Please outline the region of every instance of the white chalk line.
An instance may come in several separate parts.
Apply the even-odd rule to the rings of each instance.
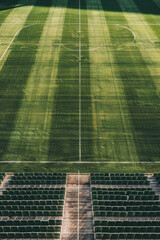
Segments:
[[[79,0],[79,162],[81,162],[82,153],[81,140],[82,142],[81,137],[81,99],[82,101],[81,97],[82,99],[81,92],[81,0]]]
[[[15,34],[8,46],[0,58],[0,62],[2,60],[5,55],[12,44],[15,39],[21,31],[21,30],[31,26],[35,24],[30,24],[30,25],[20,28]]]
[[[134,43],[136,39],[136,34],[128,27],[121,25],[114,24],[113,26],[118,26],[127,30],[132,33],[133,37],[132,43]],[[100,44],[102,45],[94,48],[90,48],[89,50],[81,50],[81,52],[92,51],[102,48],[106,47],[106,45]],[[71,51],[75,51],[75,52],[80,50],[74,50],[76,49],[69,48],[62,44],[60,46],[67,50]]]
[[[79,175],[80,171],[78,171],[78,187],[77,185],[78,189],[78,218],[77,231],[77,240],[81,239],[80,238],[80,220],[79,222],[80,218],[80,208],[79,195],[79,184],[80,186],[79,181]]]
[[[79,49],[77,50],[70,48],[66,47],[62,44],[61,46],[67,50],[71,51],[75,51],[79,52],[79,80],[80,84],[78,85],[81,85],[81,52],[84,51],[92,51],[105,47],[103,46],[104,45],[100,46],[87,50],[82,50],[81,47],[81,24],[80,7],[80,0],[79,1]],[[29,27],[36,25],[40,25],[45,23],[33,23],[31,24],[30,24],[21,28],[16,32],[14,36],[10,42],[8,46],[0,58],[0,60],[1,62],[3,58],[12,44],[15,39],[22,30]],[[135,33],[129,28],[119,24],[111,24],[114,26],[118,26],[123,28],[126,29],[131,32],[133,36],[133,39],[132,44],[135,41],[136,37]],[[80,104],[81,106],[81,86],[78,87],[80,87],[79,92],[79,96]],[[58,25],[58,23],[55,23],[54,25]],[[60,25],[63,25],[63,23],[60,23]],[[54,24],[50,24],[52,25]],[[86,25],[88,25],[87,23]],[[80,105],[79,107],[81,107]],[[79,120],[81,120],[80,118]]]
[[[133,41],[132,41],[133,43],[136,39],[136,36],[134,32],[128,27],[122,25],[118,25],[121,27],[125,29],[126,29],[132,33],[133,37]]]
[[[29,24],[43,24],[58,25],[79,25],[79,23],[59,23],[45,22],[46,23],[42,22],[40,23],[32,22]],[[139,23],[136,23],[138,24],[129,24],[131,26],[160,26],[160,24],[153,24],[145,23],[147,24],[141,23],[143,24]],[[101,26],[106,26],[106,25],[106,24],[99,24],[85,23],[81,23],[81,25],[86,25]],[[24,22],[17,22],[19,23],[15,22],[17,23],[0,23],[1,24],[8,25],[6,24],[12,25],[16,25],[23,24],[23,23]],[[108,25],[123,25],[118,23],[112,24],[110,24],[108,22],[107,25]],[[124,23],[125,24],[122,24],[127,26],[129,25]],[[26,24],[28,23],[24,23],[25,24]]]
[[[6,164],[4,163],[17,163],[22,164],[20,163],[26,164],[26,163],[30,164],[31,163],[38,164],[42,163],[40,164],[49,164],[53,163],[57,164],[61,163],[70,164],[74,164],[72,163],[77,164],[139,164],[143,163],[148,164],[160,164],[160,161],[155,162],[143,161],[138,161],[140,162],[134,161],[136,162],[130,161],[118,161],[120,162],[114,161],[80,161],[82,162],[78,161],[60,161],[56,160],[58,161],[0,161],[0,165],[2,163]]]

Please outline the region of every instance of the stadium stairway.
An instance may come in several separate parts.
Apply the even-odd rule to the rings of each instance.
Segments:
[[[90,182],[90,175],[88,174],[68,174],[67,179],[66,196],[65,200],[64,213],[63,221],[62,225],[61,240],[94,240],[93,218],[92,203],[91,199]]]

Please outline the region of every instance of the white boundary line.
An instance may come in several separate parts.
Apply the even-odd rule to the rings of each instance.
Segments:
[[[132,33],[133,37],[133,41],[132,41],[133,43],[136,39],[136,36],[134,32],[128,27],[126,27],[122,25],[116,25],[121,27],[125,29],[126,29]]]
[[[79,49],[77,50],[73,50],[75,49],[68,48],[63,45],[61,46],[64,48],[71,51],[79,51],[79,161],[81,161],[81,51],[82,53],[81,46],[81,1],[79,0]],[[44,24],[46,23],[33,23],[28,25],[24,27],[23,27],[17,31],[6,49],[0,58],[0,60],[1,62],[3,58],[10,47],[15,39],[22,30],[31,26]],[[136,36],[134,32],[129,28],[124,26],[120,24],[109,24],[115,26],[119,26],[125,29],[126,29],[132,33],[134,38],[133,41],[134,42],[136,38]],[[103,47],[105,46],[98,46],[98,47],[91,49],[88,51],[93,51]],[[56,23],[54,24],[49,24],[52,25],[63,25],[61,24]],[[86,25],[90,25],[88,24],[83,24]],[[73,24],[72,22],[71,26]],[[75,23],[76,25],[78,24],[76,23]],[[103,25],[105,24],[100,24]]]
[[[81,239],[80,238],[80,236],[79,223],[80,218],[79,215],[80,217],[79,210],[79,175],[80,171],[78,169],[78,215],[77,228],[77,240]]]
[[[10,47],[15,39],[21,31],[21,30],[31,26],[35,24],[30,24],[30,25],[23,27],[17,31],[11,41],[6,49],[0,58],[0,62],[1,61]]]
[[[29,24],[43,24],[58,25],[79,25],[79,23],[57,23],[47,22],[43,23],[45,22],[37,23],[33,22]],[[136,24],[129,24],[131,26],[150,26],[154,25],[153,26],[155,25],[160,26],[160,24],[151,24],[147,23],[149,24],[145,23],[147,24],[142,23],[138,23]],[[100,26],[104,26],[102,25],[106,26],[106,25],[106,24],[93,24],[95,25],[86,23],[81,23],[81,25],[85,25]],[[9,24],[10,25],[14,25],[23,24],[22,22],[18,22],[20,23],[0,23],[1,24],[5,24],[5,25]],[[122,25],[122,24],[116,23],[114,24],[110,24],[108,22],[107,25]],[[128,27],[128,24],[123,24],[124,25],[127,25]],[[24,25],[25,24],[26,24],[25,22]]]
[[[79,0],[79,162],[81,162],[82,149],[81,148],[81,0]]]
[[[143,163],[148,164],[160,164],[160,161],[155,162],[139,161],[140,162],[134,161],[136,162],[130,161],[118,161],[120,162],[114,161],[80,161],[82,162],[78,161],[60,161],[56,160],[58,161],[0,161],[0,165],[2,163],[6,164],[7,163],[17,163],[21,164],[25,163],[25,164],[29,163],[28,164],[32,163],[37,164],[49,164],[53,163],[58,164],[62,163],[65,164],[74,164],[72,163],[77,164],[111,164],[109,163],[116,164],[139,164]]]

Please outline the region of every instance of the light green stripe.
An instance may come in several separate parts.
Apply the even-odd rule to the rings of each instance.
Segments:
[[[60,47],[54,47],[52,43],[55,42],[61,42],[62,33],[65,14],[67,2],[67,0],[62,0],[61,3],[62,7],[57,7],[56,5],[50,8],[49,14],[46,21],[51,23],[57,21],[59,25],[44,24],[44,26],[36,56],[34,66],[33,66],[25,89],[24,90],[25,95],[23,100],[19,111],[17,116],[15,128],[10,139],[10,141],[7,152],[7,155],[10,154],[10,160],[12,156],[12,158],[24,160],[25,158],[30,159],[30,157],[34,159],[40,160],[46,160],[48,152],[48,145],[51,121],[52,116],[53,102],[56,85],[55,81],[57,76]],[[12,155],[13,152],[17,152],[17,155]],[[19,156],[18,153],[22,153]],[[55,2],[53,0],[53,5]]]
[[[129,113],[127,108],[124,109],[123,106],[127,104],[125,99],[122,98],[125,94],[117,75],[117,70],[115,66],[115,60],[110,47],[111,41],[104,12],[100,0],[95,0],[93,1],[87,0],[88,12],[89,35],[90,49],[90,54],[92,87],[92,95],[94,99],[93,104],[93,109],[94,129],[96,136],[96,143],[95,158],[99,160],[111,160],[120,161],[129,159],[132,161],[137,161],[137,155],[136,150],[133,139],[132,132],[129,119]],[[102,26],[96,26],[96,24],[102,24]],[[92,50],[97,47],[97,50]]]
[[[17,32],[19,30],[22,28],[28,15],[32,9],[35,2],[35,0],[29,0],[29,1],[31,5],[29,6],[25,6],[18,8],[13,9],[11,12],[0,27],[0,44],[1,42],[0,49],[0,57],[2,56],[9,44],[10,43]],[[8,50],[3,59],[4,60],[0,62],[0,70],[1,70],[6,59],[9,54],[10,50]],[[23,1],[21,1],[21,3],[26,2],[25,0]],[[13,24],[10,24],[11,23]]]

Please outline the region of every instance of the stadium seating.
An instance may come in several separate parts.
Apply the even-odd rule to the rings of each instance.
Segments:
[[[91,173],[91,184],[92,198],[94,219],[94,223],[95,239],[151,239],[160,239],[160,201],[159,196],[154,192],[150,186],[146,176],[143,174],[123,174],[95,173]],[[158,173],[156,177],[160,176]]]
[[[117,174],[101,173],[92,173],[90,174],[91,180],[91,184],[96,185],[149,185],[149,181],[148,181],[146,176],[143,175],[145,174],[121,174],[115,173]]]
[[[10,182],[10,185],[45,185],[57,185],[66,184],[66,174],[64,173],[15,173]]]
[[[4,190],[2,195],[0,195],[0,239],[60,239],[61,226],[62,222],[65,193],[66,174],[56,173],[51,174],[45,173],[46,174],[40,173],[18,173],[13,176],[11,181],[8,187]],[[52,186],[42,186],[48,184]],[[29,181],[30,186],[27,185]],[[64,186],[57,186],[62,184]],[[22,186],[22,181],[24,186]]]

